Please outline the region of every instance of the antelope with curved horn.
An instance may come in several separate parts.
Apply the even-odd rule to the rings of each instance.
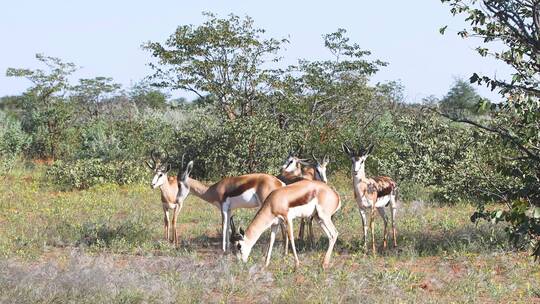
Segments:
[[[280,180],[286,184],[290,184],[298,181],[302,179],[302,169],[301,164],[308,165],[310,164],[306,162],[308,159],[302,159],[297,156],[295,152],[291,151],[287,157],[285,161],[280,170],[280,174],[277,176]]]
[[[327,183],[326,168],[329,162],[329,157],[325,155],[322,162],[317,159],[312,152],[312,157],[315,163],[307,162],[307,159],[300,159],[295,153],[291,151],[281,168],[278,178],[286,184],[294,183],[304,179],[311,180],[318,180]],[[307,221],[310,243],[313,247],[314,241],[312,226],[313,217],[309,217]],[[299,239],[303,240],[306,222],[306,218],[301,218],[299,230]],[[286,238],[285,247],[285,251],[287,254],[288,242]]]
[[[397,244],[395,222],[397,207],[396,197],[397,193],[397,185],[389,176],[379,176],[371,178],[367,178],[365,172],[365,162],[367,158],[373,150],[373,143],[366,148],[361,147],[355,152],[345,144],[342,144],[343,151],[350,157],[352,163],[353,185],[355,198],[361,214],[364,236],[364,248],[367,249],[367,240],[368,228],[366,225],[366,211],[371,207],[369,226],[371,230],[373,254],[376,254],[376,249],[374,231],[374,222],[375,210],[377,210],[384,222],[384,234],[383,249],[387,248],[387,226],[388,220],[384,208],[390,206],[391,212],[391,219],[394,248]]]
[[[232,177],[227,177],[212,185],[208,186],[190,177],[190,174],[193,167],[193,161],[189,161],[185,169],[181,168],[178,177],[177,184],[178,189],[176,201],[181,208],[186,197],[191,193],[209,203],[219,208],[222,216],[222,248],[225,253],[229,246],[229,225],[233,210],[239,208],[259,208],[271,192],[284,186],[284,183],[274,176],[261,173],[256,173]]]
[[[318,180],[323,182],[327,184],[328,182],[326,174],[326,168],[330,161],[326,153],[323,158],[322,162],[312,153],[312,157],[315,163],[302,167],[302,177],[309,180]],[[308,228],[310,244],[313,248],[314,240],[312,226],[313,216],[306,219],[302,218],[300,223],[299,232],[299,239],[304,240],[304,235],[306,223]]]
[[[271,232],[270,241],[266,257],[265,265],[268,266],[276,233],[281,222],[287,222],[288,237],[291,243],[296,266],[300,265],[295,247],[293,231],[293,219],[300,217],[309,217],[315,215],[317,221],[329,239],[329,245],[323,261],[323,268],[327,268],[329,264],[332,251],[338,236],[338,232],[331,219],[332,215],[339,209],[341,205],[339,195],[325,183],[318,181],[302,180],[287,186],[277,189],[268,196],[260,210],[257,213],[245,232],[241,229],[230,238],[237,250],[237,255],[243,262],[247,262],[249,256],[253,246],[265,230],[271,227]]]
[[[168,174],[171,168],[169,162],[169,154],[165,150],[166,156],[164,163],[160,159],[155,148],[150,152],[150,156],[152,163],[145,161],[148,167],[155,173],[151,183],[151,188],[155,189],[159,187],[161,192],[161,198],[164,215],[164,238],[169,241],[173,242],[177,247],[178,243],[178,235],[176,227],[177,219],[181,206],[176,203],[176,198],[178,190],[177,179],[176,177],[169,177]],[[173,240],[170,239],[170,211],[173,211],[172,218]]]

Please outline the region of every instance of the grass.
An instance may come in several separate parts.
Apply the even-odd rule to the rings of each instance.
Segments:
[[[218,302],[391,302],[540,302],[540,272],[536,263],[524,252],[514,252],[508,247],[502,227],[483,223],[476,226],[468,220],[475,207],[468,205],[440,206],[419,201],[403,202],[398,215],[398,247],[376,257],[364,253],[361,243],[361,224],[358,211],[352,197],[348,177],[334,177],[334,185],[342,196],[343,206],[334,219],[340,234],[329,270],[323,271],[320,265],[328,242],[318,227],[314,227],[317,243],[313,251],[298,243],[301,267],[295,271],[292,255],[283,257],[279,241],[269,267],[263,268],[264,249],[268,239],[268,232],[258,242],[249,262],[245,265],[238,262],[233,255],[223,255],[220,251],[220,216],[216,208],[190,196],[184,206],[179,222],[181,245],[178,249],[162,240],[162,214],[158,190],[151,190],[148,185],[132,186],[103,185],[84,191],[60,192],[44,180],[41,169],[20,168],[4,178],[0,186],[0,303],[133,303]],[[236,211],[237,225],[247,227],[255,210]],[[377,236],[381,236],[381,220],[377,219]]]

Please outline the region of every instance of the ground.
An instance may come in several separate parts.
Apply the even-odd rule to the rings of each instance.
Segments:
[[[340,234],[329,269],[325,271],[320,265],[328,242],[318,227],[314,227],[317,243],[313,251],[299,241],[300,267],[295,270],[292,255],[284,256],[278,241],[269,268],[263,268],[264,250],[268,240],[268,231],[256,244],[249,262],[243,265],[231,254],[223,255],[220,250],[220,215],[216,208],[192,196],[186,202],[179,221],[181,243],[178,249],[162,239],[162,214],[158,190],[151,190],[148,185],[125,186],[105,185],[82,191],[62,191],[45,180],[42,169],[26,168],[17,170],[3,178],[0,189],[0,303],[118,303],[239,302],[317,303],[326,302],[480,302],[489,303],[512,302],[540,302],[540,266],[524,251],[515,251],[508,246],[502,226],[486,223],[472,224],[469,219],[475,207],[467,204],[445,206],[415,200],[401,202],[398,223],[398,248],[372,256],[361,248],[361,223],[347,177],[336,177],[330,182],[342,196],[343,207],[333,219]],[[256,210],[236,212],[236,224],[245,228]],[[381,242],[381,221],[377,218],[377,239]]]

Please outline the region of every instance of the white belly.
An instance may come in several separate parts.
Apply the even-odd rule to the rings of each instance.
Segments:
[[[296,217],[306,218],[312,216],[315,210],[316,204],[317,204],[317,200],[318,199],[314,198],[306,204],[299,206],[294,207],[289,209],[288,213],[288,217],[291,219],[298,218]]]
[[[227,198],[225,203],[230,205],[231,210],[232,209],[241,208],[255,208],[260,206],[260,203],[255,190],[254,187],[243,192],[241,195]]]
[[[381,197],[377,198],[377,200],[375,203],[375,207],[379,208],[380,207],[385,207],[388,203],[390,200],[390,195],[388,195]],[[360,208],[364,209],[365,208],[370,208],[372,207],[372,203],[365,197],[360,197],[362,198],[357,199],[357,204],[358,204]]]
[[[390,195],[388,195],[378,198],[375,204],[375,207],[385,207],[388,203],[390,200]]]

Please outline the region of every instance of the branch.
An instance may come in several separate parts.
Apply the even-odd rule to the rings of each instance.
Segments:
[[[487,127],[479,123],[466,118],[457,118],[445,113],[440,112],[432,108],[429,109],[439,115],[449,119],[455,122],[465,123],[479,128],[489,132],[498,134],[500,136],[509,140],[521,151],[526,154],[529,158],[534,160],[540,163],[540,156],[532,151],[521,143],[519,138],[509,133],[509,131],[504,129]]]

